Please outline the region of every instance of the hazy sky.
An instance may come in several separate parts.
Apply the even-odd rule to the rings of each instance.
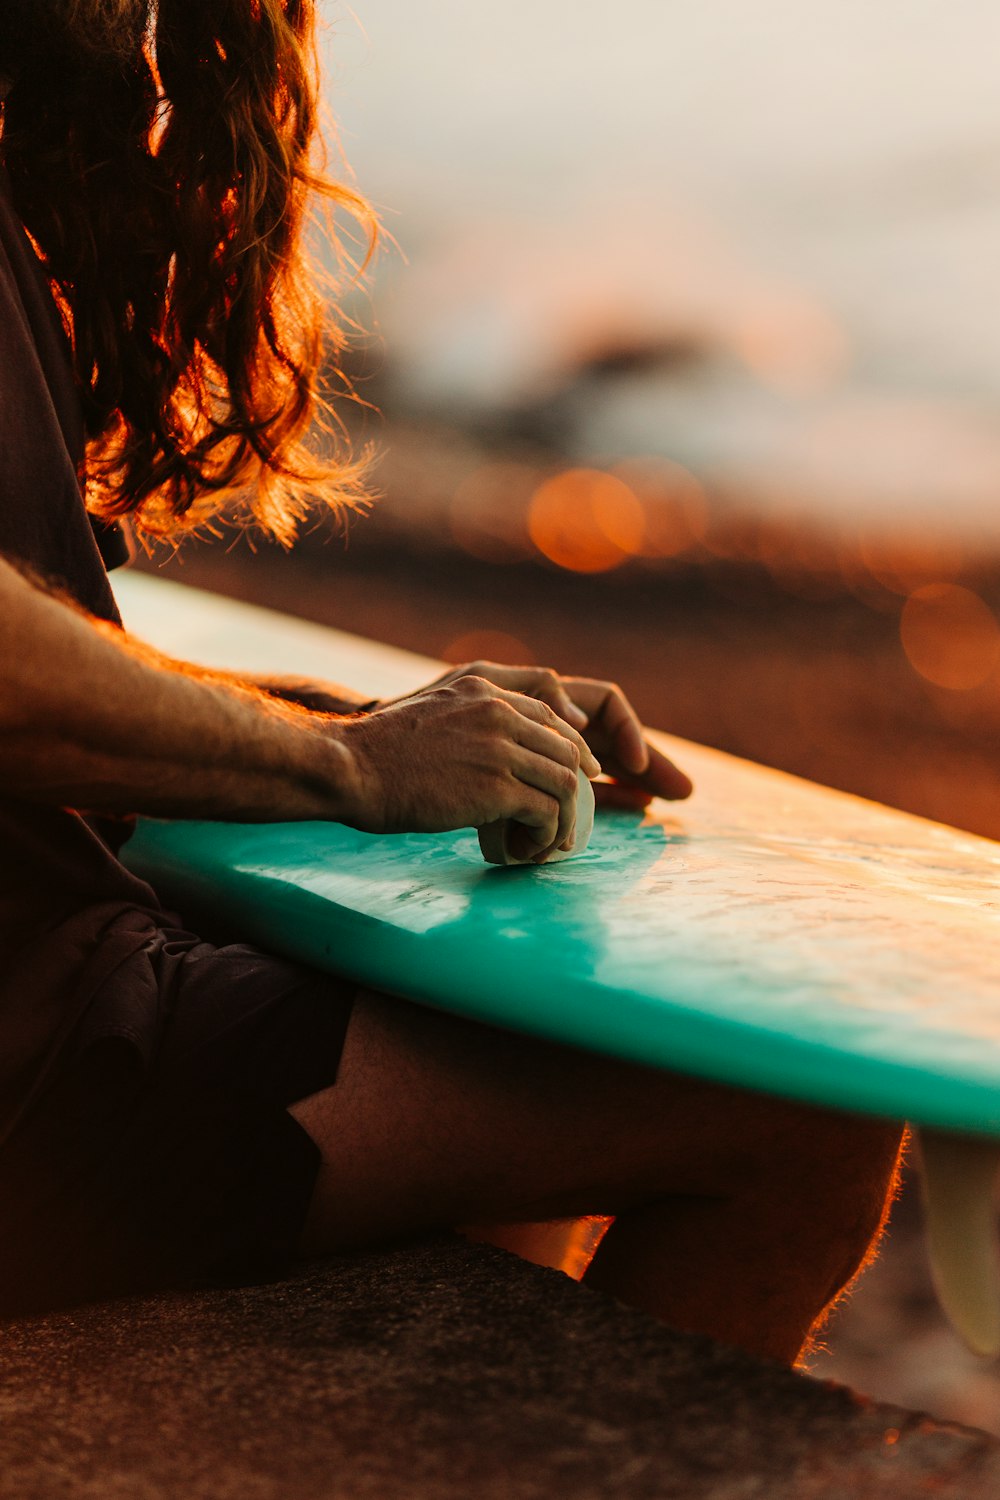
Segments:
[[[633,331],[644,319],[663,329],[690,321],[710,331],[777,316],[782,340],[844,341],[843,386],[863,397],[961,403],[996,431],[1000,404],[1000,4],[995,0],[534,0],[360,0],[356,8],[325,0],[328,92],[361,187],[379,204],[411,263],[389,258],[376,286],[376,306],[391,350],[421,388],[447,399],[511,388],[526,367],[542,373],[570,326],[594,309]],[[863,432],[856,448],[871,452],[875,441]],[[946,442],[942,466],[956,467]]]
[[[595,157],[628,173],[631,161],[667,162],[683,178],[736,190],[743,174],[777,183],[879,162],[1000,145],[1000,9],[993,0],[689,0],[605,0],[507,0],[500,6],[477,0],[365,0],[354,9],[326,0],[330,85],[356,160],[387,181],[394,180],[392,158],[437,159],[445,142],[451,159],[469,167],[487,163],[513,178],[525,155],[582,169]]]

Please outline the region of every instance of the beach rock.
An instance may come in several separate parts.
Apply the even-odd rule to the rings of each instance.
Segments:
[[[679,1335],[597,1293],[498,1250],[448,1237],[413,1247],[316,1261],[282,1283],[127,1300],[5,1326],[0,1419],[0,1498],[127,1497],[131,1500],[322,1500],[468,1500],[628,1497],[672,1500],[903,1500],[931,1491],[939,1500],[1000,1493],[1000,1444],[984,1435],[885,1406],[696,1337]]]

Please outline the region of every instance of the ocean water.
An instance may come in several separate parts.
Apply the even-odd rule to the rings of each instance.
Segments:
[[[696,5],[667,0],[509,0],[501,7],[470,0],[366,0],[352,9],[339,2],[324,9],[326,92],[359,187],[375,201],[402,251],[383,254],[373,283],[373,309],[402,392],[422,406],[469,413],[550,399],[590,357],[611,351],[653,351],[644,371],[589,390],[569,407],[570,443],[584,461],[651,451],[749,485],[766,505],[833,517],[861,513],[1000,540],[1000,8],[988,0],[700,0]],[[657,364],[656,350],[686,354]]]

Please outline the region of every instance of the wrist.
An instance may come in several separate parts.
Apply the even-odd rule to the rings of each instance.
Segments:
[[[301,754],[294,766],[297,797],[301,807],[297,817],[339,822],[358,827],[364,827],[365,779],[357,745],[350,732],[353,719],[313,714],[303,728]]]

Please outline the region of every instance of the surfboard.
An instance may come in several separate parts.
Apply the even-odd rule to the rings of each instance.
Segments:
[[[1000,1276],[985,1204],[1000,1148],[1000,845],[654,732],[651,737],[695,780],[696,793],[688,804],[654,803],[646,813],[600,812],[586,853],[555,866],[501,868],[485,864],[474,829],[438,835],[375,836],[332,823],[243,825],[142,820],[126,856],[186,916],[234,926],[258,945],[425,1004],[618,1057],[826,1106],[909,1121],[922,1128],[933,1252],[948,1311],[975,1346],[1000,1352]],[[374,696],[408,691],[439,673],[441,664],[155,579],[129,574],[116,587],[129,629],[172,654],[238,670],[291,671],[347,681]]]

